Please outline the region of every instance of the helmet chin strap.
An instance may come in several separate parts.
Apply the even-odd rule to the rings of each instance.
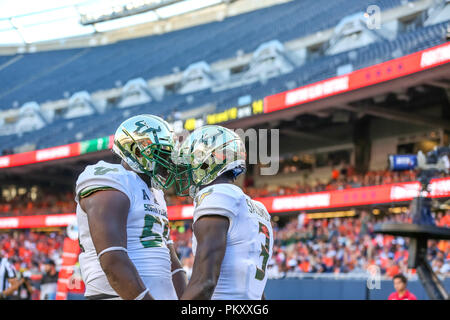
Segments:
[[[140,169],[138,164],[126,158],[122,158],[122,163],[126,164],[126,166],[134,172],[138,173],[142,173],[144,172]]]
[[[233,179],[236,179],[238,176],[246,171],[246,169],[245,167],[241,165],[242,166],[238,166],[230,170],[227,170],[224,172],[231,171],[233,175]],[[199,186],[191,185],[189,188],[189,196],[193,199],[194,199],[196,195],[200,190],[200,188],[203,186]],[[216,177],[216,178],[212,183],[218,179],[221,175],[220,175]]]
[[[235,179],[241,174],[245,172],[245,168],[243,167],[237,167],[231,170],[231,171],[233,175],[233,179]]]
[[[163,189],[161,185],[154,181],[153,177],[151,177],[151,187],[158,190],[162,190]]]

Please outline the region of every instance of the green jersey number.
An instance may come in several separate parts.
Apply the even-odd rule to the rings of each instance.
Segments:
[[[156,247],[163,247],[163,239],[169,240],[169,220],[153,215],[148,214],[145,215],[145,219],[143,231],[140,237],[140,241],[145,248]],[[164,232],[160,233],[153,231],[155,224],[159,224]]]
[[[265,276],[266,268],[269,257],[270,237],[269,231],[267,227],[263,223],[259,222],[259,233],[263,233],[265,236],[265,245],[261,244],[261,249],[260,258],[262,255],[263,259],[261,268],[257,268],[256,272],[255,277],[258,280],[263,280]]]

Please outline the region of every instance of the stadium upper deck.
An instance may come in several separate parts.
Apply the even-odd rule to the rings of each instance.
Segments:
[[[30,101],[44,102],[63,98],[63,93],[67,91],[72,93],[83,90],[93,91],[115,87],[118,80],[123,82],[136,77],[150,78],[167,74],[175,67],[184,69],[194,62],[203,60],[209,63],[234,56],[238,50],[251,53],[262,43],[274,39],[284,42],[333,27],[343,18],[351,13],[364,12],[369,4],[376,4],[385,9],[401,4],[400,0],[363,1],[357,0],[346,0],[332,1],[320,0],[321,4],[316,1],[295,1],[229,18],[221,22],[211,23],[161,35],[123,41],[106,46],[46,52],[0,57],[0,66],[15,58],[13,63],[0,69],[0,86],[2,90],[0,97],[0,105],[3,109],[12,107],[14,100],[21,104]]]
[[[320,5],[311,1],[295,1],[236,16],[217,22],[156,36],[123,41],[106,46],[34,53],[0,57],[0,105],[2,109],[9,109],[14,105],[18,106],[28,101],[42,102],[60,99],[65,96],[84,90],[91,92],[112,88],[131,79],[139,77],[147,79],[168,74],[176,67],[184,69],[196,61],[204,61],[208,63],[235,56],[237,51],[252,52],[263,43],[274,39],[285,42],[332,28],[350,13],[363,12],[369,4],[376,4],[383,10],[405,5],[404,1],[397,0],[381,1],[325,1]],[[184,111],[210,103],[214,104],[217,111],[236,104],[240,97],[248,95],[254,100],[263,98],[268,95],[338,75],[338,67],[351,65],[354,70],[443,43],[445,38],[448,21],[422,26],[424,18],[416,14],[415,24],[404,30],[398,27],[395,37],[378,34],[368,45],[348,51],[333,52],[324,50],[331,47],[326,43],[322,44],[321,54],[312,55],[300,62],[292,62],[290,72],[280,73],[275,77],[220,91],[202,90],[186,93],[165,93],[162,98],[124,110],[116,108],[117,98],[104,101],[107,117],[101,112],[95,112],[91,116],[65,120],[63,114],[56,114],[51,121],[46,121],[45,129],[28,132],[13,131],[18,139],[11,139],[7,136],[0,138],[3,148],[13,148],[22,142],[42,148],[111,134],[115,126],[130,113],[152,112],[166,117],[175,111]],[[291,57],[287,53],[282,55],[287,61]],[[11,127],[6,118],[3,127]]]

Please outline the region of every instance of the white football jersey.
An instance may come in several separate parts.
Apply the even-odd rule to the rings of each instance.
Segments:
[[[227,244],[217,285],[211,299],[242,300],[261,300],[267,280],[266,265],[272,255],[273,243],[273,233],[269,214],[263,204],[248,197],[238,186],[231,184],[216,184],[209,187],[203,188],[196,196],[194,200],[194,230],[196,220],[205,215],[221,215],[228,218],[230,222],[227,237]],[[195,255],[197,242],[194,234],[192,247]]]
[[[105,274],[102,269],[90,233],[87,215],[80,206],[79,202],[80,198],[100,190],[117,189],[129,197],[130,205],[127,220],[127,245],[128,255],[133,263],[146,286],[155,299],[178,299],[172,282],[170,254],[166,242],[169,238],[169,223],[167,213],[167,208],[162,191],[149,187],[134,171],[126,170],[121,164],[111,164],[100,160],[97,164],[87,166],[77,179],[76,186],[77,218],[81,251],[79,258],[81,273],[86,286],[85,296],[106,295],[119,296],[110,285]]]

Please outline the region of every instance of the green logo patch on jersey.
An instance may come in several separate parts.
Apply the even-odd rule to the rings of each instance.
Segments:
[[[199,196],[196,197],[195,202],[196,205],[194,206],[198,207],[200,205],[204,198],[211,194],[213,192],[213,188],[210,188],[210,189],[206,191]]]
[[[94,175],[103,175],[109,172],[118,172],[118,168],[114,168],[100,167],[95,167],[94,170]]]

